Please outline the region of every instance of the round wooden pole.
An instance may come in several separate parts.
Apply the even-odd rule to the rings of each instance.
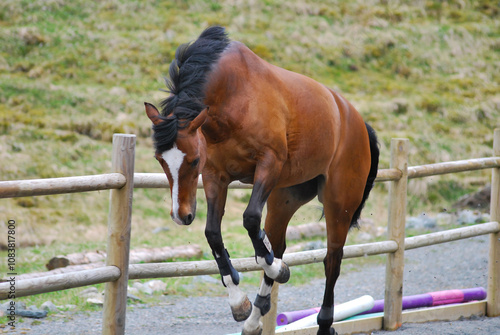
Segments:
[[[163,263],[131,264],[129,268],[129,279],[143,279],[173,277],[191,276],[213,274],[218,274],[219,272],[216,262],[213,260],[206,260],[202,261],[177,262]],[[358,245],[344,246],[344,259],[369,256],[393,252],[397,251],[398,245],[395,241],[384,241]],[[287,254],[283,254],[283,259],[289,266],[293,266],[316,263],[322,262],[326,254],[326,248]],[[262,267],[256,263],[254,257],[248,257],[246,258],[232,259],[232,263],[236,270],[240,272],[259,271]]]
[[[105,290],[105,300],[103,314],[103,329],[102,333],[110,335],[124,334],[125,330],[125,319],[126,313],[129,257],[131,225],[131,217],[133,190],[134,165],[135,147],[135,135],[115,134],[113,138],[112,167],[113,172],[117,172],[123,174],[127,181],[124,187],[120,189],[112,189],[110,195],[110,205],[108,223],[108,233],[107,256],[106,265],[113,265],[117,267],[121,270],[121,275],[119,279],[115,281],[106,283]]]
[[[405,228],[406,207],[407,199],[408,165],[408,156],[409,140],[405,139],[392,139],[391,146],[391,168],[399,169],[403,176],[398,180],[390,182],[389,193],[389,203],[388,234],[389,240],[395,241],[398,245],[398,249],[393,253],[388,254],[386,269],[385,304],[384,305],[384,329],[390,330],[394,330],[398,328],[402,325],[402,309],[403,287]]]
[[[122,188],[125,184],[125,178],[122,174],[116,173],[108,174],[54,178],[6,181],[0,181],[0,198],[9,198],[31,196],[47,195],[82,192],[104,190],[115,188]]]
[[[489,268],[488,279],[487,304],[487,315],[491,317],[500,316],[500,232],[490,234]],[[500,222],[500,168],[493,168],[492,177],[490,211],[491,220],[493,221]],[[494,134],[494,143],[493,147],[494,151],[494,156],[500,157],[500,128],[496,128]]]
[[[168,179],[164,173],[134,173],[134,188],[169,188]],[[378,171],[376,181],[379,182],[397,180],[401,178],[401,171],[397,169],[382,169]],[[235,181],[229,184],[229,189],[251,189],[254,185],[242,183],[238,181]],[[417,167],[416,174],[423,173],[419,171],[426,168],[426,166]],[[197,188],[203,189],[203,184],[200,177]],[[481,168],[487,168],[486,164],[491,164],[496,162],[482,163]],[[492,158],[482,158],[488,160],[492,160]],[[431,174],[432,172],[436,169],[431,169]],[[2,195],[0,187],[0,197]],[[430,173],[425,170],[424,172]],[[420,175],[416,176],[420,178]],[[0,185],[2,185],[0,181]]]
[[[19,280],[16,277],[15,286],[15,292],[16,298],[38,294],[59,291],[79,287],[104,283],[113,280],[115,280],[120,277],[120,271],[117,267],[111,266],[107,266],[98,268],[63,274],[40,277],[36,278]],[[11,283],[8,281],[0,284],[0,300],[4,300],[8,299],[9,291]]]
[[[490,168],[494,168],[500,164],[500,157],[488,157],[486,158],[481,158],[439,163],[410,167],[408,169],[408,179],[427,177],[436,175],[456,173],[461,172],[478,170]]]
[[[500,232],[500,224],[497,222],[489,222],[481,224],[453,229],[432,233],[410,237],[405,239],[405,250],[409,250],[417,248],[429,246],[468,238],[478,236]]]
[[[277,324],[276,319],[277,317],[278,301],[279,283],[274,282],[271,291],[271,308],[267,314],[263,318],[263,327],[262,334],[274,335]]]

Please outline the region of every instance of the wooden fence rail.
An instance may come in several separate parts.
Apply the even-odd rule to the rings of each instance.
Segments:
[[[105,266],[99,268],[75,272],[68,274],[61,274],[29,279],[15,281],[15,297],[21,297],[63,290],[73,288],[98,284],[117,280],[121,276],[121,272],[119,268],[115,266]],[[0,300],[8,299],[8,294],[12,284],[9,282],[0,283]]]
[[[134,173],[134,188],[168,188],[169,186],[168,181],[164,173]],[[397,180],[401,178],[401,171],[394,169],[382,169],[378,171],[376,182],[382,182],[386,181]],[[251,189],[254,185],[237,182],[232,182],[229,186],[230,189]],[[200,176],[198,183],[198,188],[202,190],[203,186],[202,181]],[[499,160],[499,166],[500,164],[500,158]],[[0,183],[0,189],[1,187],[1,182]]]
[[[413,319],[402,315],[402,278],[404,263],[404,250],[412,249],[486,234],[490,234],[490,244],[488,286],[488,298],[485,309],[488,316],[500,316],[500,192],[500,128],[494,132],[494,157],[408,167],[408,139],[393,139],[391,146],[391,168],[379,170],[376,181],[390,181],[389,200],[388,241],[348,246],[344,247],[344,258],[360,257],[370,255],[387,254],[385,312],[383,320],[370,320],[358,323],[364,325],[356,331],[371,328],[397,329],[404,320]],[[133,188],[167,188],[169,183],[163,173],[134,173],[134,159],[135,135],[115,134],[113,140],[112,173],[90,176],[14,181],[0,181],[0,198],[4,198],[82,192],[111,189],[111,197],[108,224],[108,237],[107,266],[95,269],[59,275],[16,281],[16,297],[24,296],[107,282],[103,319],[103,334],[123,334],[125,329],[126,293],[128,279],[188,276],[219,273],[215,261],[184,262],[128,265],[130,226]],[[408,238],[404,238],[408,179],[489,168],[493,170],[492,178],[491,217],[492,222]],[[291,266],[320,262],[325,258],[326,249],[284,254],[284,260]],[[253,258],[233,259],[233,264],[239,272],[261,270]],[[7,299],[10,282],[0,283],[0,300]],[[233,183],[229,188],[252,188],[249,184]],[[475,304],[470,310],[481,310],[483,304]],[[302,334],[316,333],[310,329]],[[272,325],[267,325],[265,329],[274,329]],[[273,320],[272,315],[265,320]],[[198,187],[202,187],[201,180]]]
[[[408,179],[426,177],[436,175],[456,173],[461,172],[478,170],[498,167],[500,164],[500,157],[493,157],[489,158],[482,158],[465,160],[449,162],[438,163],[420,166],[408,167]]]
[[[489,222],[481,224],[443,231],[411,237],[405,239],[405,250],[409,250],[427,246],[455,241],[472,237],[496,233],[500,231],[500,224],[497,222]]]
[[[99,273],[93,274],[94,269],[77,272],[23,280],[16,283],[16,296],[20,297],[101,283],[116,279],[121,275],[117,266],[105,266],[97,269]],[[141,279],[164,278],[219,274],[219,270],[214,260],[162,263],[129,264],[129,279]],[[405,250],[409,250],[447,242],[500,232],[500,224],[495,221],[481,224],[411,237],[405,239]],[[345,246],[343,259],[353,258],[392,253],[399,249],[395,240]],[[319,249],[286,254],[282,257],[289,266],[305,265],[322,262],[326,254],[326,249]],[[232,259],[232,264],[238,272],[248,272],[262,270],[253,257]],[[0,283],[0,300],[6,299],[9,286],[9,282]]]
[[[94,191],[114,189],[122,188],[126,184],[126,179],[124,175],[120,173],[111,173],[107,174],[83,176],[40,179],[9,181],[0,181],[0,198],[8,198],[32,196],[50,195]]]

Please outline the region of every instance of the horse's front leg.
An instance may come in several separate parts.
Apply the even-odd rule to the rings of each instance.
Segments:
[[[257,296],[254,302],[254,306],[252,310],[249,318],[245,321],[242,332],[242,335],[258,335],[262,334],[262,329],[263,325],[261,321],[261,317],[268,313],[271,308],[271,292],[274,281],[264,274]]]
[[[247,230],[255,251],[256,262],[261,265],[267,276],[279,283],[286,283],[291,275],[288,266],[279,258],[275,258],[271,244],[265,231],[261,229],[261,225],[262,211],[268,197],[275,183],[275,179],[266,184],[259,181],[255,182],[249,204],[243,215],[243,222],[244,226]]]
[[[227,185],[222,186],[218,183],[212,183],[204,180],[205,190],[207,198],[207,205],[208,207],[205,234],[219,269],[222,279],[223,285],[228,289],[229,301],[233,316],[236,321],[242,321],[247,319],[250,314],[252,309],[252,305],[246,294],[241,291],[239,287],[239,275],[232,265],[227,251],[224,246],[221,231],[221,223],[227,195]]]
[[[245,323],[241,334],[250,335],[262,334],[262,325],[260,318],[266,314],[270,309],[271,303],[271,291],[274,280],[281,284],[287,282],[290,276],[290,272],[288,266],[279,258],[274,257],[272,245],[265,231],[261,229],[261,220],[263,207],[273,188],[275,186],[279,171],[268,170],[263,173],[263,169],[257,169],[256,178],[248,206],[244,213],[243,222],[255,249],[255,254],[256,262],[261,265],[265,273],[258,293],[254,303],[252,313]],[[282,251],[285,245],[279,245],[280,253],[277,257],[281,257]],[[283,227],[283,234],[286,227],[286,221]]]

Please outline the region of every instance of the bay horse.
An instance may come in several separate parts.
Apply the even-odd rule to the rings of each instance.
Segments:
[[[270,294],[273,282],[285,283],[290,277],[289,267],[281,260],[286,247],[285,234],[289,221],[297,209],[317,196],[323,205],[327,229],[327,254],[324,260],[326,283],[323,301],[317,320],[319,327],[317,334],[333,334],[334,287],[339,275],[345,240],[350,227],[357,224],[361,210],[372,188],[378,169],[379,150],[375,133],[350,103],[338,93],[307,77],[272,65],[260,58],[242,43],[230,40],[223,27],[215,26],[207,29],[193,42],[180,45],[169,68],[168,91],[170,95],[161,102],[161,113],[153,104],[145,103],[146,114],[152,122],[155,156],[161,165],[169,181],[172,201],[171,216],[178,225],[190,225],[195,217],[198,176],[201,174],[207,202],[207,217],[205,234],[221,274],[223,286],[227,287],[231,310],[236,321],[244,321],[242,334],[259,334],[263,331],[260,318],[270,310]],[[239,275],[232,265],[221,235],[221,225],[229,184],[236,180],[253,184],[250,200],[243,214],[243,223],[253,244],[256,262],[261,265],[265,273],[253,306],[245,294],[239,288]],[[267,202],[267,213],[264,229],[260,229],[263,208]]]

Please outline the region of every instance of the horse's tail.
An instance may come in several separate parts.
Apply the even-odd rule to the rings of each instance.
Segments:
[[[352,219],[351,223],[351,227],[357,226],[360,215],[364,205],[374,184],[378,169],[379,157],[379,153],[378,142],[376,134],[373,128],[369,124],[365,123],[369,137],[370,148],[371,158],[371,165],[369,173],[365,187],[363,197],[361,203],[355,212]]]

